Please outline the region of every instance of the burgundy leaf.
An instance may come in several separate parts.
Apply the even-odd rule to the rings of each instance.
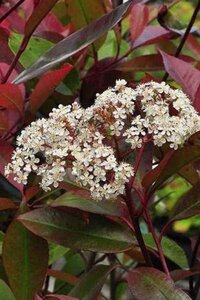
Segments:
[[[30,37],[40,23],[49,12],[54,6],[58,0],[46,0],[44,1],[40,1],[39,3],[33,11],[33,12],[26,23],[25,28],[25,35]]]
[[[182,86],[184,90],[190,97],[193,102],[196,109],[199,110],[200,108],[199,98],[200,76],[200,71],[199,71],[189,64],[190,63],[185,62],[178,58],[176,58],[162,51],[160,51],[160,52],[162,56],[166,71],[168,72],[170,76]]]
[[[167,39],[173,36],[170,32],[163,28],[158,26],[149,25],[149,26],[145,28],[141,35],[134,41],[132,47],[135,48],[146,45],[155,43],[159,41],[164,38]]]
[[[121,63],[116,66],[115,69],[125,72],[143,71],[145,72],[149,71],[150,72],[161,70],[165,69],[164,68],[164,64],[163,63],[162,56],[158,54],[147,54],[149,55],[144,55],[135,57],[127,61]],[[193,62],[194,60],[195,59],[189,56],[183,55],[180,57],[185,61],[189,62]]]
[[[0,57],[0,61],[8,64],[12,64],[11,63],[14,57],[14,55],[10,49],[8,45],[9,33],[9,31],[2,28],[0,28],[0,42],[1,46]],[[19,66],[18,65],[18,69],[20,69],[20,71],[22,71],[22,68],[19,68]]]
[[[166,180],[171,176],[175,174],[185,166],[194,161],[200,158],[200,147],[196,145],[192,145],[188,146],[189,145],[186,146],[181,148],[177,150],[176,151],[172,149],[166,153],[164,157],[158,165],[145,176],[142,183],[145,188],[149,188],[154,182],[153,188],[152,186],[151,190],[154,191]]]
[[[56,87],[65,77],[68,73],[72,70],[73,66],[69,64],[65,64],[64,66],[57,70],[54,70],[46,74],[40,79],[32,93],[30,97],[30,107],[32,112],[35,113],[44,102],[53,92]]]
[[[141,34],[148,23],[149,17],[149,11],[148,7],[142,4],[138,3],[139,4],[134,5],[131,10],[130,25],[131,37],[132,41],[135,41]]]
[[[114,60],[110,58],[105,58],[107,59],[100,60],[89,69],[82,83],[81,89],[80,92],[80,101],[83,107],[87,107],[93,104],[95,99],[96,93],[101,93],[110,86],[114,86],[116,79],[120,79],[122,75],[121,72],[109,66],[113,64]]]

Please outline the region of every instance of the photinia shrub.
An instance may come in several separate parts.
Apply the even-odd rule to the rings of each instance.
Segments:
[[[200,155],[200,76],[199,67],[200,51],[198,14],[200,7],[200,1],[168,0],[162,6],[159,1],[73,0],[14,0],[0,2],[0,40],[1,44],[0,63],[0,182],[1,186],[0,205],[0,300],[87,300],[108,299],[112,300],[199,299],[200,291],[199,267],[200,185],[199,169]]]

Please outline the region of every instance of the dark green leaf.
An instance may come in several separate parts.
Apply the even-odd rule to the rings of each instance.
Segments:
[[[16,300],[33,300],[36,292],[42,288],[43,282],[46,272],[48,265],[48,246],[46,241],[30,232],[18,221],[14,221],[10,226],[8,230],[4,239],[3,248],[3,261],[6,272],[8,276],[11,287],[16,298]]]
[[[118,23],[126,12],[132,2],[136,3],[140,0],[129,0],[129,1],[121,5],[109,13],[108,13],[96,21],[81,29],[72,34],[61,41],[44,55],[35,63],[31,67],[27,69],[23,72],[15,79],[15,83],[23,82],[35,77],[43,73],[56,66],[57,64],[62,62],[72,55],[83,49],[92,43],[113,27]]]
[[[0,294],[1,300],[16,300],[12,292],[5,282],[0,279]]]
[[[20,221],[29,229],[36,234],[46,239],[51,242],[67,247],[102,252],[121,252],[132,247],[135,243],[135,238],[131,233],[131,232],[121,225],[98,215],[91,216],[89,220],[84,222],[80,218],[70,215],[64,211],[56,208],[52,208],[48,208],[38,209],[27,213],[19,217]]]
[[[197,184],[182,197],[180,198],[175,207],[173,212],[171,221],[179,220],[192,217],[192,216],[199,215],[200,213],[200,186],[199,181]]]
[[[186,255],[184,251],[177,243],[170,239],[166,237],[164,237],[163,236],[161,245],[165,256],[182,268],[188,268],[188,263]],[[151,248],[155,250],[157,250],[157,248],[153,238],[151,234],[144,234],[143,237],[146,245]]]
[[[98,298],[98,295],[106,279],[109,274],[115,267],[115,266],[98,265],[98,266],[93,267],[92,270],[85,274],[72,290],[70,293],[71,296],[77,297],[82,300],[93,300]]]
[[[122,214],[122,210],[124,209],[125,211],[125,207],[122,202],[116,201],[103,201],[103,200],[98,202],[88,198],[81,197],[72,193],[68,192],[62,195],[54,201],[53,200],[52,206],[55,207],[64,206],[68,207],[77,208],[81,210],[99,214],[114,216],[121,216]]]
[[[128,274],[128,281],[129,287],[133,296],[134,296],[134,300],[153,300],[157,299],[162,300],[192,300],[189,296],[181,290],[176,288],[172,280],[168,278],[165,274],[153,268],[148,268],[142,267],[136,269]]]

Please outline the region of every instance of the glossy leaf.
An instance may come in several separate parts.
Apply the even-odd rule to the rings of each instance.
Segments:
[[[36,234],[46,239],[51,242],[67,247],[86,250],[104,252],[121,252],[132,247],[135,243],[135,237],[123,226],[105,218],[98,216],[92,216],[86,223],[79,218],[69,215],[65,211],[55,208],[50,208],[39,209],[29,212],[19,217],[20,221],[30,230]]]
[[[33,300],[36,293],[42,288],[43,282],[45,277],[48,264],[48,246],[46,241],[35,235],[29,231],[18,221],[14,221],[10,226],[8,230],[4,239],[3,246],[3,261],[6,272],[8,276],[11,287],[16,298],[16,300]]]
[[[5,108],[19,112],[21,115],[23,108],[23,96],[21,92],[19,87],[17,85],[9,83],[4,83],[6,84],[0,84],[0,106],[5,107]]]
[[[186,255],[183,249],[174,241],[166,237],[163,237],[162,240],[161,245],[165,256],[182,268],[188,268],[188,263]],[[156,250],[157,252],[157,248],[153,238],[151,234],[144,234],[143,237],[146,245],[152,249]]]
[[[69,64],[65,64],[64,66],[57,70],[52,71],[42,76],[42,77],[37,84],[30,97],[30,106],[32,113],[35,113],[45,101],[53,92],[56,87],[65,77],[71,71],[73,67]]]
[[[148,268],[142,267],[136,269],[128,274],[128,284],[132,294],[134,296],[134,300],[153,300],[157,299],[162,300],[191,300],[191,298],[184,292],[180,289],[176,288],[172,280],[168,278],[165,274],[153,268]]]
[[[163,39],[164,39],[168,38],[173,35],[168,31],[165,29],[158,26],[150,25],[148,26],[147,26],[139,37],[133,42],[132,46],[133,48],[137,48],[142,46],[152,44],[159,41]]]
[[[12,292],[5,282],[4,281],[0,279],[0,294],[1,300],[16,300]]]
[[[99,214],[114,216],[121,216],[122,214],[122,210],[124,209],[125,211],[125,205],[119,201],[108,201],[104,200],[100,201],[95,201],[92,199],[81,197],[76,195],[72,193],[67,192],[55,200],[53,201],[52,205],[53,207],[57,207],[61,206],[68,207],[77,208],[81,210]]]
[[[35,63],[29,68],[23,72],[15,79],[15,83],[23,82],[35,77],[49,70],[65,60],[69,57],[88,46],[117,24],[121,19],[126,12],[130,5],[133,1],[129,1],[121,5],[111,12],[105,15],[96,21],[93,22],[84,28],[77,31],[64,39],[44,55]],[[134,2],[138,2],[140,0],[135,0]]]
[[[154,184],[151,189],[151,191],[155,191],[156,189],[160,187],[161,184],[171,176],[176,173],[182,168],[189,163],[193,161],[194,161],[200,157],[200,148],[197,146],[189,145],[191,146],[186,146],[175,151],[174,150],[170,150],[164,157],[158,165],[157,167],[156,167],[145,176],[143,180],[143,185],[147,188],[149,188],[154,182]]]
[[[197,184],[182,197],[180,198],[175,207],[173,211],[172,217],[172,221],[184,219],[189,218],[193,216],[198,215],[200,214],[200,188],[199,181]]]
[[[149,17],[149,10],[147,6],[139,3],[135,5],[134,4],[131,10],[130,19],[130,27],[131,37],[132,41],[135,41],[141,34],[148,23]]]
[[[172,57],[174,56],[169,55],[162,51],[160,51],[161,55],[162,55],[165,68],[169,75],[183,87],[185,92],[190,96],[191,100],[193,100],[194,106],[198,109],[200,108],[200,104],[198,99],[197,98],[198,88],[199,90],[200,84],[200,72],[196,69],[190,64],[185,62],[178,58]]]
[[[94,267],[88,273],[84,275],[72,290],[70,293],[71,296],[77,297],[80,299],[84,300],[88,300],[97,299],[97,298],[102,287],[106,279],[109,274],[116,266],[99,265]]]

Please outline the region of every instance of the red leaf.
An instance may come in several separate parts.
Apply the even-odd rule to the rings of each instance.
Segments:
[[[138,3],[139,4],[134,5],[131,10],[130,27],[131,35],[131,39],[134,41],[139,37],[148,23],[149,17],[149,11],[148,7],[142,4]]]
[[[5,165],[7,165],[10,161],[11,156],[13,151],[13,147],[8,143],[4,142],[0,142],[0,174],[4,176],[5,176],[4,173]],[[12,176],[8,176],[10,177],[6,179],[10,182],[8,183],[12,184],[15,187],[23,194],[23,185],[18,183],[15,181],[14,181]]]
[[[162,56],[159,54],[150,54],[146,55],[138,56],[126,61],[123,61],[117,65],[115,69],[125,72],[131,72],[138,71],[151,72],[155,71],[162,70],[164,69],[164,65],[163,63]],[[194,62],[194,59],[192,57],[184,55],[181,56],[181,57],[184,61],[193,62]]]
[[[168,72],[170,76],[182,86],[184,90],[190,97],[193,102],[196,109],[199,110],[200,108],[200,103],[198,103],[200,82],[200,72],[188,63],[181,60],[170,55],[169,55],[162,51],[160,51],[160,52],[162,56],[166,71]]]
[[[4,107],[11,110],[17,111],[21,114],[23,110],[23,96],[21,92],[19,87],[17,85],[10,83],[6,83],[4,84],[0,84],[0,106]]]
[[[1,196],[0,201],[0,210],[13,209],[17,208],[16,207],[16,206],[13,201],[7,198],[2,198]]]
[[[69,64],[67,64],[57,70],[54,70],[42,76],[31,95],[30,100],[30,107],[32,112],[35,113],[44,102],[53,92],[55,88],[64,78],[68,73],[72,70],[73,66]]]
[[[166,38],[165,39],[170,37],[173,36],[170,32],[163,28],[158,26],[153,26],[149,25],[149,26],[145,28],[141,35],[133,42],[133,48],[137,48],[141,46],[154,43],[159,41],[164,38]]]
[[[27,22],[25,26],[25,34],[26,36],[30,36],[34,31],[40,23],[48,13],[51,10],[58,0],[47,0],[43,1],[40,1],[39,3],[34,10]]]

